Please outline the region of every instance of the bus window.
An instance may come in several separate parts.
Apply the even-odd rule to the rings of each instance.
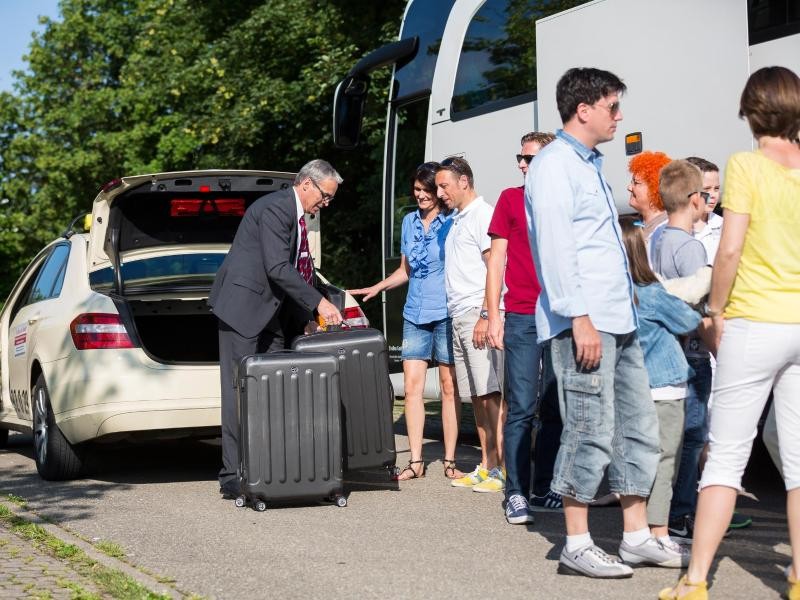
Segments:
[[[535,25],[536,20],[581,4],[588,0],[545,0],[538,2],[527,0],[487,0],[474,16],[467,30],[463,44],[456,77],[451,107],[451,118],[455,120],[530,101],[536,99],[536,48]]]
[[[398,64],[395,70],[393,90],[393,97],[399,99],[411,97],[430,90],[437,58],[444,28],[455,0],[417,0],[411,4],[405,17],[401,39],[416,36],[420,39],[416,55],[407,62]]]
[[[748,11],[749,43],[752,45],[800,33],[800,0],[748,0]]]
[[[388,164],[393,164],[393,176],[391,180],[391,199],[388,217],[390,238],[388,255],[392,257],[400,257],[400,240],[402,220],[410,212],[416,208],[416,202],[412,195],[410,179],[419,165],[425,161],[425,150],[426,128],[428,114],[429,98],[426,98],[396,107],[394,115],[394,133],[393,160]]]

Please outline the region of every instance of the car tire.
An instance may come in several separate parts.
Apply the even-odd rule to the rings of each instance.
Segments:
[[[0,449],[6,448],[7,446],[9,434],[9,430],[7,429],[0,429]]]
[[[77,478],[81,475],[83,468],[82,453],[71,444],[67,440],[56,424],[50,403],[48,391],[43,374],[39,376],[32,392],[33,416],[33,435],[34,457],[38,473],[44,480],[65,480]]]

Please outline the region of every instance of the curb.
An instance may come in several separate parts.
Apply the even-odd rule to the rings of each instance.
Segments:
[[[184,594],[164,584],[120,559],[114,558],[98,550],[91,544],[60,526],[44,520],[36,513],[0,498],[0,503],[16,516],[42,527],[46,532],[60,539],[64,542],[76,546],[93,560],[108,568],[119,571],[135,580],[150,591],[178,600],[184,598]]]

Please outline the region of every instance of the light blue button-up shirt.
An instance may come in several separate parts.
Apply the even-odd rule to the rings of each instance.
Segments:
[[[572,317],[588,315],[597,330],[612,334],[630,333],[637,326],[632,284],[620,228],[611,190],[601,172],[602,154],[595,149],[588,148],[563,130],[559,130],[554,141],[543,148],[532,162],[526,178],[525,191],[526,212],[533,255],[542,287],[536,310],[536,324],[539,341],[545,341],[572,327]]]
[[[452,215],[446,215],[441,212],[432,220],[427,233],[424,229],[419,211],[415,210],[404,217],[401,230],[401,253],[405,256],[409,266],[409,285],[403,313],[404,318],[414,324],[426,324],[446,318],[448,314],[446,300],[444,270],[445,249],[445,240],[453,223]]]

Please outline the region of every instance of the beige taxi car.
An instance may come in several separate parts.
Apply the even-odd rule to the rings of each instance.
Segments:
[[[206,302],[213,279],[228,250],[246,208],[261,195],[292,185],[295,174],[282,172],[210,170],[125,177],[106,184],[94,200],[89,233],[67,233],[44,248],[23,272],[0,313],[0,448],[7,443],[9,430],[32,432],[36,466],[42,478],[52,480],[75,478],[83,473],[87,456],[104,442],[183,437],[216,437],[220,431],[220,402],[217,321]],[[349,294],[343,316],[352,326],[367,326],[364,314]],[[320,257],[319,219],[307,217],[310,246],[317,265]]]

